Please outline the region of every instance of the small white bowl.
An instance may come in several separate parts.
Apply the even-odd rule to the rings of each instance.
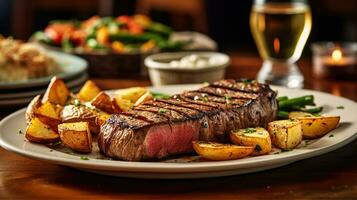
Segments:
[[[225,74],[226,67],[230,64],[230,60],[229,56],[221,53],[213,52],[177,52],[173,53],[160,53],[149,56],[143,61],[148,70],[151,81],[154,86],[173,84],[195,83],[212,82],[223,79]],[[188,68],[190,67],[174,67],[169,63],[174,60],[179,60],[184,57],[193,54],[197,55],[201,57],[215,57],[217,63],[213,65],[206,64],[208,65],[201,67]]]

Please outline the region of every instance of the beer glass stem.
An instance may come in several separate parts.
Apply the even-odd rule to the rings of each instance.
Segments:
[[[259,72],[257,76],[257,78],[259,82],[271,84],[276,85],[284,85],[290,88],[302,88],[303,86],[304,78],[298,67],[295,63],[279,62],[267,60],[265,60],[262,67]]]

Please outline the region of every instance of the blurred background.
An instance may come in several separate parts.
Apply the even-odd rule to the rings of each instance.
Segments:
[[[0,33],[6,36],[10,35],[16,38],[23,39],[28,39],[31,34],[35,31],[45,28],[48,22],[55,19],[76,19],[83,20],[95,15],[106,16],[131,15],[137,13],[147,14],[153,18],[153,20],[172,26],[175,30],[192,30],[205,33],[217,42],[221,51],[237,51],[241,50],[257,52],[249,27],[249,15],[253,0],[237,1],[227,1],[211,0],[193,0],[187,1],[165,0],[50,0],[0,0]],[[343,2],[336,0],[315,0],[309,2],[312,11],[313,23],[312,31],[307,44],[304,48],[308,49],[311,42],[318,41],[357,41],[357,1],[353,0],[344,0]],[[311,51],[304,51],[304,55],[309,55]]]

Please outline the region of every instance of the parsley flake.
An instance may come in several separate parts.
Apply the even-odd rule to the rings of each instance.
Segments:
[[[89,160],[89,158],[85,156],[80,156],[80,159],[83,160]]]
[[[334,137],[334,135],[332,134],[330,135],[328,136],[330,137]]]
[[[20,129],[18,129],[18,134],[23,134],[22,130]]]
[[[164,113],[168,111],[167,109],[160,108],[158,111],[158,113]]]
[[[340,105],[340,106],[335,107],[338,109],[344,109],[344,106]]]
[[[244,133],[252,133],[256,132],[256,129],[254,128],[246,128],[244,131]]]

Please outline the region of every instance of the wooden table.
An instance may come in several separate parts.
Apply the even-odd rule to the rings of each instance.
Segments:
[[[275,169],[256,173],[229,177],[193,180],[146,180],[112,177],[88,173],[69,168],[27,158],[8,152],[0,147],[0,199],[26,199],[30,198],[43,199],[157,199],[282,199],[357,199],[357,139],[348,145],[335,151],[313,158],[308,159]],[[328,80],[319,80],[311,78],[311,65],[308,58],[299,63],[306,78],[305,88],[310,88],[323,91],[357,100],[357,82],[340,82]],[[233,53],[232,58],[232,66],[228,69],[227,77],[234,78],[244,77],[253,78],[259,69],[261,62],[258,56]],[[105,89],[118,88],[141,85],[149,85],[149,80],[116,80],[92,79]],[[11,109],[3,109],[1,113],[2,118],[15,110]]]

